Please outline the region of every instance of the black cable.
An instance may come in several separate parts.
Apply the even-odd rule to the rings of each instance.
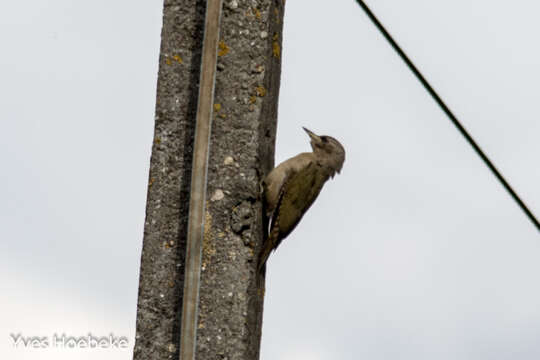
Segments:
[[[540,230],[540,224],[533,214],[508,183],[487,156],[481,149],[444,102],[404,52],[394,40],[377,18],[371,11],[363,0],[356,0],[374,24],[383,35],[425,88],[446,114],[459,131],[466,139],[476,152],[497,178],[538,230]]]

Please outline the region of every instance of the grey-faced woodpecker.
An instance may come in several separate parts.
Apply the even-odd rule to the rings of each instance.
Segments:
[[[266,215],[270,222],[268,236],[263,245],[258,262],[258,272],[262,271],[271,252],[277,248],[283,239],[287,237],[296,226],[318,196],[326,181],[341,171],[345,158],[345,151],[342,145],[335,138],[328,136],[319,136],[307,129],[303,128],[311,139],[310,143],[313,151],[302,153],[283,162],[273,169],[263,181],[262,187],[266,210]]]

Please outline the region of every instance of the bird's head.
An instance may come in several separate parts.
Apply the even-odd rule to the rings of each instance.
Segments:
[[[304,131],[308,134],[311,140],[310,143],[314,153],[322,165],[328,166],[332,172],[331,177],[336,173],[334,172],[340,173],[345,159],[345,150],[339,141],[330,136],[323,135],[319,136],[303,126]]]

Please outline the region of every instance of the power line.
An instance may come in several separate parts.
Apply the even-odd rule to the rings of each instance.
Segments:
[[[534,215],[516,193],[475,141],[468,133],[456,117],[424,77],[388,32],[369,8],[363,0],[357,0],[357,2],[362,8],[374,24],[418,79],[433,98],[472,147],[516,202],[525,214],[531,221],[538,230],[540,230],[540,224]]]

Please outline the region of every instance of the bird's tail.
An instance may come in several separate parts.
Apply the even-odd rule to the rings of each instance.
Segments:
[[[257,268],[258,273],[262,273],[266,263],[273,249],[275,249],[277,240],[279,233],[279,226],[275,220],[274,223],[267,239],[263,246],[263,248],[259,256]]]
[[[266,262],[270,254],[272,249],[268,242],[266,242],[263,249],[260,254],[257,267],[257,271],[258,273],[262,273],[264,268],[265,268]]]
[[[258,260],[257,270],[260,275],[265,270],[265,265],[272,251],[275,250],[278,245],[278,240],[280,233],[279,220],[280,222],[280,210],[283,199],[285,193],[283,190],[286,186],[288,179],[287,177],[284,181],[284,186],[282,186],[282,190],[280,192],[277,203],[275,206],[274,213],[271,220],[270,229],[268,236],[265,243],[263,244],[263,248],[259,256],[259,262]]]

